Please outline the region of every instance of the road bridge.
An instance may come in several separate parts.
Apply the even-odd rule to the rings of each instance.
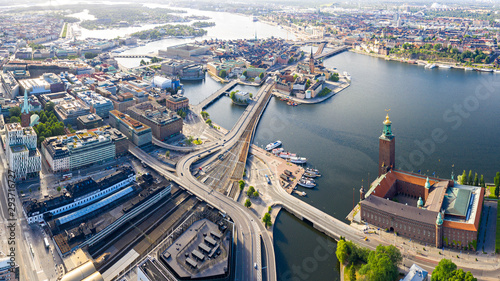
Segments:
[[[152,59],[154,57],[160,58],[160,57],[149,54],[118,54],[110,53],[112,57],[117,58],[147,58]]]
[[[327,42],[322,42],[318,47],[318,48],[315,53],[315,55],[319,55],[322,54],[322,53],[324,49],[327,44]]]
[[[349,49],[351,47],[345,46],[340,46],[342,47],[338,47],[328,52],[317,55],[314,55],[315,60],[316,59],[320,59],[327,58],[345,51]]]
[[[197,105],[192,107],[197,109],[195,113],[200,114],[197,111],[201,111],[200,112],[204,109],[209,105],[222,96],[225,92],[229,91],[235,87],[238,83],[238,81],[237,80],[233,80],[217,91],[205,99]]]

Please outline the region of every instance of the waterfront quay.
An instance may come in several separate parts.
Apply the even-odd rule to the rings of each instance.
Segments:
[[[292,194],[296,188],[298,182],[303,175],[305,171],[301,166],[291,163],[282,158],[278,157],[267,151],[255,145],[251,145],[249,153],[264,162],[273,173],[268,176],[274,180],[278,180],[283,189],[289,194]],[[285,169],[293,173],[293,177],[290,181],[286,181],[280,178],[280,175],[285,174]]]
[[[350,86],[350,82],[345,76],[341,76],[338,82],[326,81],[324,87],[329,89],[332,91],[326,95],[321,97],[317,97],[309,99],[304,99],[296,97],[283,93],[278,90],[273,90],[273,95],[280,98],[293,101],[299,104],[313,104],[320,103],[334,96]]]

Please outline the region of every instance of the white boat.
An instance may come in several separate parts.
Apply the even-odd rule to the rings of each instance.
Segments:
[[[295,157],[298,155],[288,152],[282,152],[279,154],[279,158],[280,157],[284,159],[292,159],[290,158]]]
[[[434,64],[427,64],[426,66],[425,64],[425,68],[432,69],[436,67],[436,65]]]
[[[496,69],[495,71],[494,69],[494,73],[500,73],[500,70]]]
[[[474,69],[470,67],[465,67],[464,70],[467,71],[471,71]]]
[[[276,148],[272,150],[272,153],[276,155],[284,151],[284,148]]]
[[[300,181],[299,179],[298,185],[299,185],[306,188],[314,188],[316,185],[316,183],[311,181],[301,179]]]
[[[449,69],[453,68],[449,65],[439,65],[439,68]]]
[[[316,169],[310,168],[306,168],[305,171],[306,173],[320,175],[319,171]]]
[[[305,172],[304,175],[305,177],[314,178],[321,176],[318,174],[316,174]]]
[[[493,72],[493,69],[485,69],[481,68],[476,70],[479,70],[477,71],[484,72]]]
[[[279,140],[273,143],[268,144],[265,149],[269,151],[282,145],[282,142]]]
[[[345,71],[344,70],[343,75],[348,81],[351,81],[351,77],[349,73]]]
[[[306,172],[315,173],[319,174],[319,170],[311,168],[306,168],[305,170]]]
[[[303,164],[307,162],[307,159],[303,157],[290,157],[289,159],[291,163],[298,164]]]

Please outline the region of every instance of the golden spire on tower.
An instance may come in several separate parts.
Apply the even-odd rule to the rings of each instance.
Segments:
[[[386,119],[384,122],[385,125],[388,125],[392,123],[389,119],[388,111],[389,113],[390,109],[389,109],[384,110],[387,112]]]

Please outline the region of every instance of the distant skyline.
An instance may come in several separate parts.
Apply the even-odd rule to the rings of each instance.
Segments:
[[[310,6],[312,7],[320,5],[333,4],[339,5],[374,4],[378,3],[381,4],[387,3],[388,4],[402,4],[407,3],[413,5],[430,5],[434,3],[453,5],[467,5],[467,4],[475,6],[497,6],[500,4],[500,0],[479,1],[469,0],[443,0],[439,1],[427,0],[410,1],[392,0],[386,0],[382,1],[376,0],[341,1],[321,0],[311,0],[306,2],[297,0],[255,0],[242,2],[240,3],[228,0],[222,0],[217,3],[229,2],[233,4],[265,4],[274,3],[280,5],[286,4],[296,6]],[[7,0],[0,0],[0,6],[47,5],[65,5],[83,3],[117,3],[132,2],[145,3],[141,1],[131,0],[116,0],[96,1],[80,0],[76,1],[66,0],[38,0],[34,1],[26,0],[22,0],[14,2]],[[154,0],[147,3],[155,3],[155,2],[164,4],[186,2],[191,2],[189,1],[154,1]],[[202,0],[198,2],[213,2],[208,0]]]

